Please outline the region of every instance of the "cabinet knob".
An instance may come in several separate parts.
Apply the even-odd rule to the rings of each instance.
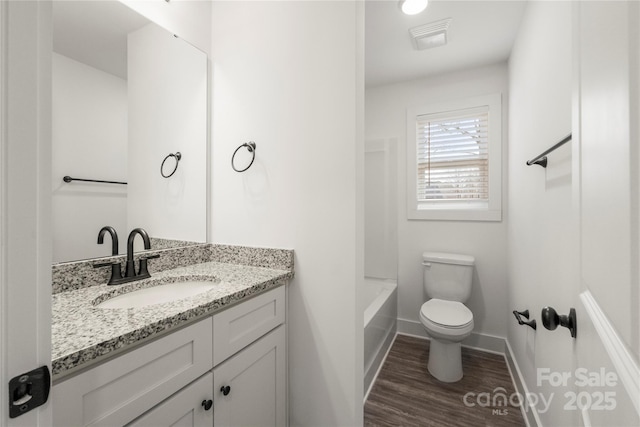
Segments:
[[[213,405],[213,401],[211,400],[203,400],[201,404],[204,408],[206,412],[207,411],[211,409]]]
[[[220,389],[220,390],[224,396],[226,396],[230,393],[231,387],[227,385],[228,386],[222,386]]]

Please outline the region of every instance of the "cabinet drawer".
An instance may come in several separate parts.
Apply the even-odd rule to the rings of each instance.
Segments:
[[[284,322],[285,316],[285,287],[281,286],[275,289],[268,291],[238,305],[225,310],[213,316],[213,331],[214,335],[213,354],[214,366],[218,364]]]
[[[137,417],[211,369],[212,363],[212,319],[208,318],[102,364],[90,370],[55,385],[52,392],[54,426],[104,426],[123,425]]]

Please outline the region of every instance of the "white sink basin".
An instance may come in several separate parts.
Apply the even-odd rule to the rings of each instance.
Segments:
[[[188,281],[171,283],[141,289],[117,296],[107,300],[97,305],[100,308],[138,308],[146,306],[175,301],[200,294],[215,288],[216,282],[206,281]]]

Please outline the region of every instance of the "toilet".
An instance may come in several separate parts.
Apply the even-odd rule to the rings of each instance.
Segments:
[[[431,375],[442,382],[456,382],[463,378],[461,358],[461,341],[470,335],[474,327],[473,314],[463,303],[469,298],[471,292],[472,276],[475,259],[471,256],[445,253],[425,252],[423,256],[423,264],[424,268],[423,282],[426,294],[429,299],[421,307],[419,317],[428,334],[431,338],[428,365],[428,369]]]

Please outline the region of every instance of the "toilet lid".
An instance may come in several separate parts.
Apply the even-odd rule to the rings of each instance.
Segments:
[[[431,299],[422,305],[421,312],[424,317],[435,323],[449,327],[461,327],[470,323],[473,319],[473,314],[465,305],[459,302],[436,299]]]

